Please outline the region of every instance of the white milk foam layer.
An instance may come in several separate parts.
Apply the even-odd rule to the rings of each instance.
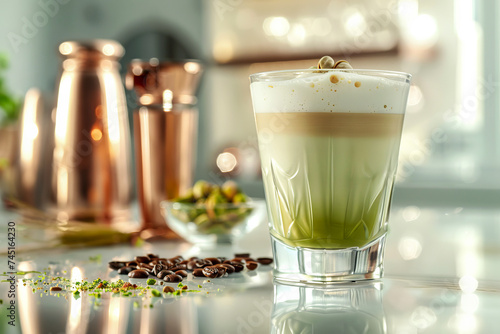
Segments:
[[[380,77],[341,71],[329,71],[325,73],[308,73],[296,78],[284,80],[252,82],[251,89],[254,110],[257,113],[294,112],[322,112],[383,113],[404,114],[409,87],[408,83]]]

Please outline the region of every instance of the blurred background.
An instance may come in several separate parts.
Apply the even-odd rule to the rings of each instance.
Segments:
[[[235,178],[245,191],[253,196],[264,197],[250,97],[248,75],[254,72],[281,69],[305,68],[316,64],[317,58],[329,54],[335,59],[346,59],[356,68],[370,68],[409,72],[413,75],[403,136],[395,201],[401,205],[427,205],[496,207],[500,198],[500,108],[499,104],[500,46],[499,2],[492,0],[313,0],[305,2],[298,0],[110,0],[106,1],[39,0],[11,2],[0,14],[0,51],[8,60],[8,67],[2,70],[2,87],[20,101],[29,88],[36,87],[42,91],[49,105],[54,102],[54,91],[61,64],[57,49],[62,41],[101,38],[113,39],[121,43],[127,51],[121,61],[123,77],[131,59],[200,59],[205,68],[198,95],[199,121],[196,178],[218,183]],[[8,127],[9,115],[2,113],[2,128]],[[134,107],[134,98],[128,95],[129,115]],[[6,147],[8,138],[3,136],[1,147]],[[50,119],[50,107],[45,116]]]

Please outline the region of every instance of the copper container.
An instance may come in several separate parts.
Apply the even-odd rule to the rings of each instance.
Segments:
[[[134,134],[138,197],[141,213],[142,230],[152,233],[143,237],[156,236],[174,237],[175,236],[167,227],[160,209],[160,202],[167,199],[172,199],[180,195],[192,186],[197,136],[198,111],[195,106],[197,101],[195,94],[202,71],[201,65],[197,61],[169,62],[159,63],[155,58],[148,62],[140,61],[134,61],[130,64],[126,80],[127,88],[135,90],[139,107],[134,112]]]
[[[52,174],[49,209],[57,213],[59,219],[74,219],[110,223],[128,219],[132,188],[131,167],[131,146],[128,116],[124,88],[120,78],[118,59],[124,54],[124,49],[119,43],[109,40],[95,40],[87,42],[64,42],[58,48],[64,59],[62,65],[63,70],[56,90],[57,96],[54,118],[55,128]]]

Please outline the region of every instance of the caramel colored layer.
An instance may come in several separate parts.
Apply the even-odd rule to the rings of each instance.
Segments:
[[[320,112],[295,112],[291,113],[256,113],[256,119],[257,129],[259,133],[268,132],[279,134],[297,134],[321,136],[363,137],[372,136],[398,136],[401,134],[404,115],[400,114],[364,113],[342,113],[334,112],[330,113]]]

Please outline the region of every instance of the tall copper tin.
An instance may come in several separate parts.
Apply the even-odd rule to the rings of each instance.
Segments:
[[[192,186],[197,136],[198,111],[196,107],[197,100],[195,96],[202,70],[201,66],[197,61],[169,62],[159,63],[155,58],[148,62],[134,61],[130,64],[126,80],[127,88],[135,90],[139,107],[134,112],[134,134],[138,197],[141,211],[142,228],[153,236],[175,237],[175,235],[167,228],[160,209],[160,201],[167,199],[172,199],[180,195]]]
[[[49,209],[56,212],[59,219],[75,219],[110,223],[128,219],[132,188],[131,165],[131,146],[129,125],[124,88],[119,73],[119,65],[117,61],[124,53],[124,49],[119,43],[109,40],[95,40],[88,42],[64,42],[58,48],[64,59],[62,64],[63,68],[57,88],[57,100],[53,115],[55,128],[53,159]]]

